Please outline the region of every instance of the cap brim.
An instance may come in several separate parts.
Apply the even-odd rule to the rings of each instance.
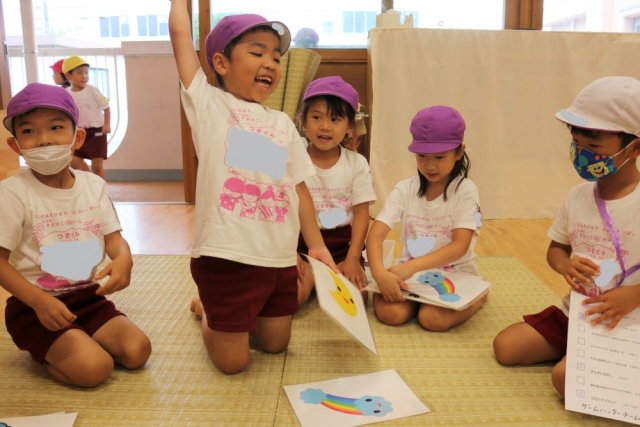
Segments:
[[[435,143],[429,142],[430,143],[413,141],[409,146],[408,149],[410,152],[418,154],[434,154],[441,153],[455,149],[459,147],[463,142],[439,142]]]
[[[277,32],[279,37],[280,43],[280,52],[283,56],[289,48],[291,43],[291,35],[290,31],[287,26],[283,23],[279,21],[267,21],[265,22],[261,22],[251,26],[242,31],[239,35],[234,37],[238,37],[245,33],[251,29],[262,26],[270,27]]]
[[[562,109],[555,114],[555,119],[572,126],[587,129],[615,132],[622,131],[617,127],[615,127],[608,123],[588,118],[580,115],[568,109]]]

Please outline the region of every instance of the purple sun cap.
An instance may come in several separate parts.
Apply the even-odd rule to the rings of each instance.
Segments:
[[[320,78],[311,82],[305,91],[303,98],[303,102],[315,96],[329,95],[339,97],[346,102],[353,108],[354,112],[358,112],[359,101],[359,97],[358,93],[351,85],[347,83],[339,76],[331,76],[329,77]]]
[[[249,30],[261,26],[269,27],[276,31],[280,40],[280,53],[283,55],[289,48],[291,41],[291,35],[289,30],[286,25],[278,21],[269,21],[265,18],[256,14],[241,14],[239,15],[231,15],[223,17],[215,26],[207,36],[205,45],[206,57],[210,69],[214,71],[212,58],[215,53],[222,53],[229,43]]]
[[[420,154],[431,154],[445,152],[456,148],[462,144],[466,127],[465,122],[460,113],[452,107],[444,106],[432,106],[421,110],[415,115],[411,122],[410,131],[412,135],[412,142],[408,148],[409,152]]]
[[[3,121],[4,126],[13,134],[12,123],[12,119],[33,109],[41,107],[56,109],[64,112],[69,115],[74,124],[78,123],[79,112],[74,100],[68,91],[58,86],[38,83],[30,83],[13,97],[8,103],[6,116]]]

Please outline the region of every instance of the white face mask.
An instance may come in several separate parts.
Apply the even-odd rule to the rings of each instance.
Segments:
[[[20,151],[26,163],[31,169],[43,175],[53,175],[61,171],[70,164],[73,156],[75,144],[75,132],[74,134],[73,143],[68,145],[53,145],[22,150]]]

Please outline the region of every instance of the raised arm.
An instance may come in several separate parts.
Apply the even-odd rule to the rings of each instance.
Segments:
[[[195,49],[193,45],[191,30],[191,23],[187,7],[187,0],[171,0],[171,5],[168,22],[170,37],[180,79],[184,87],[188,89],[200,66],[200,63]]]

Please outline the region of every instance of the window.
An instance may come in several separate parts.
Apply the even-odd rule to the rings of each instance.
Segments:
[[[128,17],[122,16],[114,16],[110,17],[99,17],[100,27],[100,36],[103,37],[115,37],[113,38],[128,37],[130,34],[129,23]]]
[[[212,15],[211,26],[215,25],[218,17],[243,13],[257,13],[271,20],[277,20],[286,24],[293,37],[302,29],[313,29],[318,36],[318,48],[361,48],[366,47],[368,38],[368,30],[375,26],[376,16],[380,13],[383,0],[325,0],[321,2],[309,2],[285,0],[272,0],[268,2],[260,2],[256,0],[232,1],[225,2],[217,0],[210,0],[210,11]],[[193,1],[195,15],[197,11],[197,1]]]
[[[168,36],[168,16],[148,15],[143,15],[141,16],[137,16],[138,36],[149,36],[153,37],[158,36]]]
[[[634,0],[600,1],[594,2],[579,0],[544,0],[543,7],[543,30],[560,31],[612,32],[640,32],[640,1]]]
[[[377,13],[372,11],[343,11],[343,33],[355,33],[360,34],[367,33],[371,28],[375,27]]]
[[[477,29],[499,30],[504,28],[504,0],[394,0],[393,8],[402,14],[402,19],[409,14],[413,14],[413,26],[417,28]],[[418,14],[421,19],[418,21]]]

